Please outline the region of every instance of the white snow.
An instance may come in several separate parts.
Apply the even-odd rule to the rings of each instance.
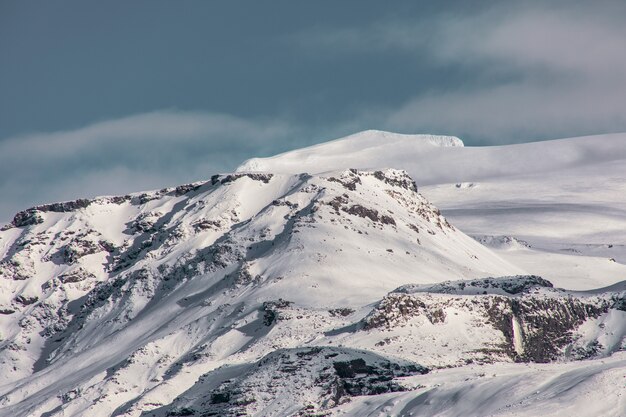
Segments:
[[[267,158],[256,158],[243,163],[238,170],[249,170],[292,173],[303,172],[313,173],[345,168],[371,168],[392,167],[406,170],[416,181],[421,192],[431,201],[459,228],[470,235],[508,236],[529,242],[533,251],[498,253],[502,257],[532,273],[538,273],[562,286],[575,289],[593,288],[622,280],[626,274],[626,157],[626,134],[601,135],[512,145],[482,147],[434,146],[425,139],[428,135],[400,135],[376,131],[366,131],[349,137]],[[586,245],[613,246],[602,254],[606,262],[586,256],[577,256],[576,261],[551,255],[556,251],[563,253]],[[609,265],[610,258],[616,259],[617,264]]]
[[[544,365],[535,364],[527,365],[499,364],[440,370],[424,376],[414,377],[415,382],[424,388],[401,394],[386,394],[374,397],[360,397],[338,408],[336,416],[411,416],[415,417],[436,416],[462,417],[469,416],[514,416],[518,417],[551,416],[585,416],[622,417],[626,408],[626,395],[624,385],[626,362],[625,352],[620,352],[608,360]]]
[[[625,312],[610,306],[626,294],[626,135],[609,135],[496,147],[467,147],[456,137],[366,131],[338,140],[268,158],[246,161],[235,174],[216,176],[209,181],[117,198],[102,196],[83,208],[63,212],[41,211],[42,223],[0,230],[0,416],[163,416],[214,407],[210,395],[233,385],[255,400],[235,407],[252,416],[289,415],[308,409],[338,415],[403,415],[481,416],[536,415],[623,416],[626,404]],[[501,289],[468,285],[465,291],[445,294],[430,283],[534,273],[561,287],[582,292],[535,288],[528,294],[540,301],[587,300],[602,310],[572,327],[572,340],[559,347],[559,361],[546,364],[513,363],[515,354],[524,358],[528,324],[513,313],[508,337],[498,327],[491,308],[512,295]],[[333,398],[319,376],[334,378],[333,360],[423,364],[432,370],[428,375],[393,376],[393,383],[408,389],[374,395]],[[390,299],[389,326],[367,328],[363,326]],[[595,359],[572,361],[575,350],[596,348]],[[404,170],[418,183],[418,194]],[[402,285],[406,292],[391,292]]]

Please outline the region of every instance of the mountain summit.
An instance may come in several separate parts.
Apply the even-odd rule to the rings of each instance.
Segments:
[[[314,173],[342,169],[353,161],[358,163],[354,167],[365,168],[384,166],[391,167],[397,165],[389,164],[370,163],[390,154],[386,152],[380,153],[383,148],[398,154],[409,149],[411,153],[420,152],[427,152],[433,148],[442,147],[463,147],[464,145],[461,139],[450,136],[415,134],[411,135],[388,132],[377,130],[366,130],[346,137],[297,150],[288,152],[269,158],[253,158],[243,163],[237,170],[242,171],[266,171],[290,173],[295,173],[301,170]]]

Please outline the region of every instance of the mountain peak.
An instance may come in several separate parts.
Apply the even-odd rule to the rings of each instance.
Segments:
[[[336,170],[340,167],[353,166],[360,168],[383,168],[390,166],[386,163],[379,163],[379,161],[389,161],[389,155],[417,155],[431,152],[444,148],[463,148],[464,144],[459,138],[451,136],[420,134],[404,134],[375,130],[366,130],[345,137],[288,152],[267,158],[253,158],[245,161],[236,171],[262,171],[288,173],[303,172],[319,173],[327,171]],[[371,165],[362,165],[362,161],[372,161]]]
[[[425,143],[436,146],[449,147],[463,147],[464,143],[460,138],[453,136],[426,134],[405,134],[386,131],[373,129],[367,129],[336,140],[336,141],[351,140],[356,139],[361,140],[408,140]]]
[[[353,134],[327,143],[356,139],[360,141],[374,140],[375,141],[379,140],[412,141],[418,144],[426,143],[427,144],[437,146],[464,146],[463,141],[455,136],[424,134],[412,134],[389,132],[384,130],[368,129]]]

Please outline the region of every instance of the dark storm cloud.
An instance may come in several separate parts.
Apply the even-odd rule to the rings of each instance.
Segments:
[[[626,130],[626,24],[626,8],[619,2],[510,2],[396,2],[393,9],[378,2],[276,2],[273,7],[257,2],[44,2],[37,4],[7,1],[0,5],[0,219],[8,220],[15,210],[48,201],[155,188],[205,178],[218,171],[232,170],[246,158],[271,154],[371,128],[410,133],[456,134],[468,144],[501,144]]]

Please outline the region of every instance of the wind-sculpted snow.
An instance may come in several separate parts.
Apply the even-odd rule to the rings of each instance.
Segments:
[[[358,168],[397,167],[404,169],[425,185],[445,183],[460,191],[479,189],[482,180],[500,177],[513,177],[525,174],[557,172],[571,168],[580,168],[603,164],[610,170],[610,163],[626,160],[626,148],[623,144],[624,134],[595,136],[503,146],[477,147],[465,147],[459,138],[428,135],[407,135],[371,130],[358,133],[347,137],[265,158],[254,158],[242,164],[238,170],[289,173],[304,171],[316,173],[340,169],[346,165]]]
[[[392,169],[346,169],[316,175],[244,172],[213,176],[210,180],[157,191],[40,206],[25,211],[0,232],[0,415],[90,416],[243,415],[334,415],[366,396],[378,407],[382,398],[404,402],[406,410],[416,411],[406,396],[434,388],[426,379],[442,370],[483,364],[607,358],[624,348],[624,294],[622,286],[581,293],[556,289],[547,281],[508,262],[452,225],[419,191],[415,181],[405,171]],[[457,141],[437,140],[437,145],[458,145]]]
[[[238,170],[242,172],[255,171],[290,173],[305,171],[313,173],[318,173],[340,169],[349,166],[362,168],[379,166],[384,167],[397,165],[375,163],[363,166],[362,162],[388,158],[390,154],[396,156],[409,149],[414,153],[418,151],[426,151],[438,148],[461,148],[465,145],[459,138],[450,136],[432,135],[408,135],[376,130],[367,130],[340,139],[285,153],[269,158],[253,158],[243,163]],[[297,168],[300,163],[302,168]]]
[[[419,383],[424,386],[416,390],[391,396],[367,397],[354,398],[351,402],[340,406],[334,415],[371,417],[386,416],[464,416],[533,417],[540,416],[559,417],[563,416],[608,417],[621,417],[625,408],[624,387],[619,381],[623,380],[626,357],[625,352],[620,352],[613,357],[599,361],[572,362],[536,365],[532,364],[522,366],[509,364],[471,365],[460,368],[446,369],[416,378],[409,378],[406,383]]]

